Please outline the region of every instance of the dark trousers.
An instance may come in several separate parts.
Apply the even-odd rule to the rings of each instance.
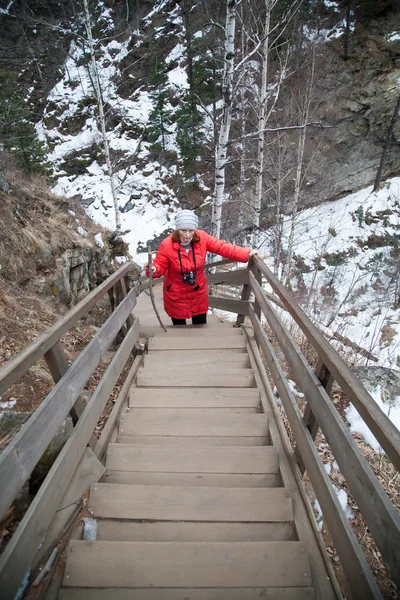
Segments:
[[[195,325],[202,324],[206,324],[207,322],[207,313],[203,313],[205,314],[200,314],[192,316],[192,324]],[[186,325],[186,319],[178,319],[171,317],[174,326],[175,325]]]

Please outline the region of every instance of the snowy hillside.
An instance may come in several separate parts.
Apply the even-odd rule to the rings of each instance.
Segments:
[[[98,69],[103,101],[115,125],[107,130],[108,144],[113,155],[115,176],[124,239],[129,245],[133,259],[137,259],[137,248],[170,228],[178,205],[174,191],[169,184],[177,174],[177,166],[168,167],[151,158],[148,143],[142,140],[154,104],[147,90],[132,81],[133,91],[128,99],[121,96],[119,90],[122,78],[121,63],[133,51],[137,50],[142,44],[142,36],[137,30],[122,42],[117,40],[111,11],[99,2],[101,12],[97,20],[107,35],[96,42]],[[109,177],[102,150],[102,136],[94,112],[93,76],[82,46],[73,40],[63,72],[63,76],[49,94],[42,120],[36,127],[40,137],[49,147],[48,159],[52,163],[56,180],[55,193],[79,198],[93,219],[111,230],[115,229],[115,219]],[[168,73],[169,83],[175,95],[187,87],[185,70],[178,65],[174,66],[182,52],[179,41],[175,50],[165,61],[172,66]],[[178,15],[170,13],[169,18],[178,29],[181,24]],[[172,134],[168,142],[170,150],[177,151]],[[154,15],[154,9],[145,20],[148,24]],[[155,35],[162,36],[164,31],[160,31]],[[76,122],[81,125],[76,132]]]
[[[385,183],[380,191],[373,193],[370,187],[335,202],[330,202],[299,213],[296,220],[294,253],[296,266],[292,273],[291,284],[305,310],[320,328],[327,333],[337,332],[354,342],[377,358],[377,362],[369,363],[394,368],[400,368],[400,318],[398,313],[400,286],[400,257],[398,249],[400,222],[400,178],[393,178]],[[290,222],[288,218],[284,225],[284,248],[289,236]]]

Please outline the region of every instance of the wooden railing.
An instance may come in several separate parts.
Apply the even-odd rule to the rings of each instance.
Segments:
[[[69,413],[72,417],[74,425],[71,435],[66,442],[0,559],[0,596],[5,599],[13,598],[27,573],[69,485],[88,444],[92,447],[94,454],[101,459],[132,381],[141,363],[142,355],[135,358],[106,425],[98,441],[93,434],[97,423],[119,377],[134,349],[139,336],[139,322],[131,314],[136,302],[136,295],[144,286],[139,282],[129,291],[129,275],[133,269],[133,264],[127,264],[116,272],[58,321],[0,369],[0,396],[16,382],[43,356],[55,381],[55,386],[0,456],[0,519],[4,516]],[[71,366],[61,344],[61,337],[68,331],[103,298],[107,293],[113,301],[114,311]],[[84,387],[121,330],[124,338],[92,395],[85,408],[79,397]]]
[[[257,344],[264,357],[266,366],[280,397],[296,442],[296,455],[301,474],[306,470],[347,577],[354,598],[381,598],[381,593],[340,503],[317,451],[314,440],[319,427],[322,431],[356,502],[382,555],[394,582],[400,588],[400,518],[371,468],[359,450],[348,428],[328,395],[334,379],[362,417],[396,468],[400,468],[400,433],[361,384],[348,367],[261,259],[256,257],[250,261],[247,269],[213,274],[207,276],[215,294],[210,299],[210,306],[238,314],[237,325],[243,324],[245,317],[250,318]],[[315,373],[280,319],[270,300],[271,294],[263,290],[263,281],[274,291],[274,303],[285,308],[301,329],[320,358]],[[261,314],[265,317],[306,400],[305,412],[303,416],[260,320]],[[218,284],[243,285],[241,299],[218,297],[215,293]],[[263,380],[271,402],[276,403],[266,376]],[[227,265],[227,260],[215,265]],[[255,299],[250,303],[251,292]]]

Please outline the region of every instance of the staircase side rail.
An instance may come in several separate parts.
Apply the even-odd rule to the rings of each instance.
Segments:
[[[90,377],[104,357],[109,347],[130,315],[136,303],[136,293],[133,288],[107,320],[75,361],[68,369],[48,395],[0,456],[0,488],[2,492],[0,496],[0,519],[2,518],[27,480],[74,404]]]
[[[400,587],[400,518],[398,514],[369,465],[359,450],[350,432],[321,383],[279,318],[254,275],[250,271],[249,276],[251,288],[295,376],[297,381],[313,411],[320,427],[345,478],[351,492],[363,516],[396,584]],[[300,439],[296,439],[303,461],[312,468],[304,443]],[[317,495],[322,507],[322,501],[329,509],[329,504],[326,498]],[[280,374],[274,373],[278,378],[274,384],[278,385]],[[271,373],[274,367],[270,362]],[[340,558],[345,561],[346,555]]]
[[[395,426],[379,407],[371,396],[341,358],[333,349],[323,335],[311,321],[304,312],[291,297],[289,293],[273,274],[261,259],[255,256],[255,262],[263,275],[279,297],[287,310],[299,326],[329,371],[347,396],[349,400],[355,407],[396,468],[400,471],[400,433]]]
[[[13,358],[0,368],[0,396],[18,380],[41,358],[60,340],[63,335],[67,332],[101,300],[104,296],[109,291],[134,269],[132,262],[124,265],[90,293],[60,319],[44,332],[29,344]]]
[[[312,486],[321,508],[327,526],[331,535],[354,598],[373,599],[382,598],[380,591],[365,557],[336,493],[309,431],[303,419],[295,398],[270,342],[263,329],[260,321],[253,308],[250,308],[250,318],[252,323],[257,344],[263,353],[267,366],[277,390],[306,469]],[[266,385],[269,385],[265,367],[260,361],[259,367],[266,379]],[[271,402],[275,402],[271,388]]]
[[[212,269],[215,267],[219,267],[224,266],[230,264],[235,264],[239,261],[237,261],[230,259],[224,259],[214,262],[210,261],[205,263],[204,268],[207,268]]]
[[[40,545],[65,494],[82,457],[86,447],[117,381],[140,335],[139,322],[136,318],[117,351],[89,401],[77,424],[57,458],[14,535],[0,558],[0,586],[2,599],[13,600],[24,578],[29,574],[32,563]],[[130,308],[136,291],[132,290],[116,310],[112,317],[118,314],[118,319],[114,321],[113,334],[114,336],[126,318],[125,306]],[[135,365],[137,371],[142,357],[137,357]],[[74,381],[70,381],[72,387]]]

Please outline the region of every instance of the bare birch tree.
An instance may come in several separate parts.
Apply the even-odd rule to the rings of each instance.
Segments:
[[[103,98],[101,85],[96,58],[93,38],[90,14],[89,9],[88,0],[83,0],[86,33],[90,56],[90,60],[92,71],[91,75],[99,113],[99,121],[106,163],[115,215],[115,233],[118,234],[121,232],[121,219],[114,175],[106,129],[106,121]]]
[[[222,206],[225,187],[227,156],[229,137],[232,118],[232,107],[234,68],[235,46],[235,34],[236,22],[237,0],[227,0],[226,20],[225,27],[224,62],[224,66],[222,86],[223,106],[219,135],[215,155],[215,183],[212,216],[212,223],[213,235],[219,238],[221,230]]]
[[[304,158],[307,130],[305,125],[299,132],[297,151],[297,159],[295,185],[291,217],[290,231],[288,243],[288,256],[285,271],[284,281],[285,283],[290,275],[293,257],[293,248],[295,228],[296,216],[298,211],[304,168]],[[308,123],[313,92],[315,69],[315,48],[313,48],[312,54],[310,80],[306,91],[306,95],[304,105],[301,116],[304,125]]]

